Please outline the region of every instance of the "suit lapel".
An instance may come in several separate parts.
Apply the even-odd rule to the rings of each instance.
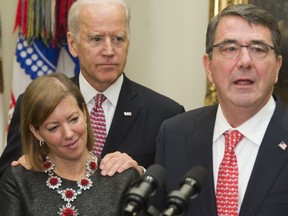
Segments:
[[[198,204],[197,205],[201,207],[202,215],[216,216],[215,199],[214,181],[213,172],[212,148],[213,140],[213,134],[216,115],[217,110],[217,106],[214,106],[209,114],[204,116],[203,118],[199,118],[195,126],[196,129],[191,134],[191,142],[189,141],[187,146],[188,158],[191,167],[195,165],[201,165],[208,169],[209,176],[208,183],[204,186],[197,199]],[[190,146],[189,143],[194,143]],[[194,144],[197,143],[197,145]]]
[[[131,85],[131,84],[127,77],[124,75],[123,83],[121,89],[117,105],[113,119],[111,125],[102,154],[104,154],[118,150],[120,145],[135,121],[141,108],[132,100],[136,100],[137,94],[135,90]]]
[[[288,159],[288,149],[282,150],[278,145],[283,141],[286,143],[288,143],[287,123],[283,122],[288,118],[288,113],[278,101],[275,112],[268,126],[267,130],[260,147],[255,163],[248,185],[246,191],[245,196],[241,207],[240,216],[256,215],[258,210],[278,175],[280,173]]]
[[[79,74],[71,78],[70,79],[73,83],[79,87]]]
[[[132,100],[136,100],[137,96],[137,93],[133,87],[130,80],[124,75],[123,83],[121,89],[117,105],[111,125],[102,154],[105,154],[109,152],[113,152],[118,150],[120,145],[130,129],[138,115],[140,109],[142,109]],[[79,88],[79,75],[70,78]]]

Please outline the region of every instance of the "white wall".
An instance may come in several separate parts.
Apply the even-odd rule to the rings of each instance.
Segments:
[[[208,20],[209,0],[196,1],[188,0],[127,0],[132,15],[131,26],[131,39],[129,56],[126,69],[125,71],[128,77],[183,104],[187,110],[201,106],[203,107],[206,84],[205,73],[202,64],[202,56],[204,52],[205,42],[205,33]],[[12,73],[12,69],[17,33],[12,33],[15,18],[16,8],[18,0],[0,0],[0,11],[2,22],[2,43],[3,47],[2,51],[5,88],[4,97],[6,114],[8,114]],[[4,139],[0,137],[0,142]],[[7,119],[6,115],[3,119]]]
[[[204,105],[204,101],[206,86],[206,78],[202,63],[202,58],[205,48],[205,36],[208,20],[209,4],[209,0],[196,1],[186,0],[174,1],[176,0],[127,0],[130,7],[132,16],[131,25],[131,38],[130,51],[126,71],[127,75],[134,80],[139,82],[157,91],[174,99],[184,105],[187,110]]]
[[[7,125],[8,113],[10,98],[10,92],[12,75],[12,71],[13,59],[15,51],[17,35],[12,33],[14,25],[14,21],[16,12],[16,5],[19,0],[14,0],[8,1],[4,0],[0,0],[0,10],[2,30],[2,55],[3,67],[4,89],[4,95],[3,93],[4,101],[4,117],[0,119],[4,120],[3,125]],[[0,137],[0,155],[4,146],[2,145],[6,143],[6,137]]]

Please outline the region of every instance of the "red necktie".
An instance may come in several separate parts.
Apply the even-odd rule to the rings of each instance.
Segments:
[[[217,184],[216,193],[216,199],[218,216],[238,216],[238,168],[236,155],[234,150],[236,146],[243,137],[243,135],[239,131],[235,130],[233,131],[224,133],[225,139],[225,150],[223,159],[219,167]]]
[[[102,151],[106,140],[106,126],[105,115],[102,106],[102,104],[106,98],[103,94],[98,94],[94,97],[95,103],[95,104],[90,114],[90,119],[92,127],[94,134],[94,141],[93,152],[97,157],[101,156]]]

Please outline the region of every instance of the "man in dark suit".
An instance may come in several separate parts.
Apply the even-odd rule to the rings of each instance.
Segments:
[[[179,189],[179,184],[188,170],[196,165],[200,165],[208,169],[208,185],[204,185],[197,197],[192,199],[187,208],[183,208],[187,215],[200,216],[232,215],[249,216],[261,215],[286,216],[288,211],[288,121],[288,110],[277,97],[272,96],[273,87],[277,80],[282,61],[280,53],[280,44],[281,36],[277,24],[269,13],[261,8],[248,4],[241,4],[228,7],[210,21],[206,36],[206,53],[203,57],[203,62],[209,81],[216,86],[219,100],[219,104],[190,111],[179,115],[163,122],[161,126],[157,140],[156,163],[163,165],[167,172],[165,187],[159,194],[157,206],[160,210],[165,209],[165,198],[170,191]],[[243,137],[233,151],[236,156],[236,170],[233,177],[226,168],[228,180],[236,180],[233,193],[230,193],[231,188],[225,188],[225,208],[221,202],[220,189],[224,175],[219,172],[226,156],[226,151],[231,151],[226,146],[224,133],[238,130]],[[228,200],[236,196],[237,201],[233,203]]]
[[[79,58],[80,66],[80,75],[71,79],[80,87],[90,112],[94,104],[93,97],[98,93],[103,93],[106,97],[103,107],[105,113],[107,132],[107,139],[102,154],[103,159],[101,165],[114,166],[112,172],[107,174],[112,175],[116,170],[120,172],[132,166],[136,166],[139,172],[139,165],[147,167],[154,163],[155,155],[155,141],[160,125],[164,120],[174,116],[184,111],[183,107],[174,101],[128,79],[124,74],[124,70],[128,53],[129,41],[129,22],[130,16],[126,4],[121,0],[113,0],[109,1],[105,0],[91,3],[91,1],[77,0],[72,6],[69,12],[68,21],[68,28],[67,39],[70,51],[73,56]],[[12,161],[18,159],[21,154],[21,144],[19,128],[20,106],[22,96],[20,96],[17,102],[8,133],[8,143],[0,159],[0,176]],[[119,159],[120,152],[127,156]],[[117,167],[112,163],[120,162]]]

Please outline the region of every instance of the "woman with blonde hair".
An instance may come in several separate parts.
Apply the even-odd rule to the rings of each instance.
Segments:
[[[31,169],[27,170],[21,166],[9,168],[0,180],[0,213],[6,216],[39,215],[45,216],[58,215],[68,216],[79,215],[120,215],[122,196],[138,176],[138,172],[133,168],[129,169],[122,173],[118,173],[111,177],[102,176],[98,166],[100,159],[94,156],[91,152],[93,145],[93,134],[86,105],[78,87],[68,78],[64,74],[58,73],[36,78],[27,88],[24,94],[21,109],[21,132],[24,155]]]

